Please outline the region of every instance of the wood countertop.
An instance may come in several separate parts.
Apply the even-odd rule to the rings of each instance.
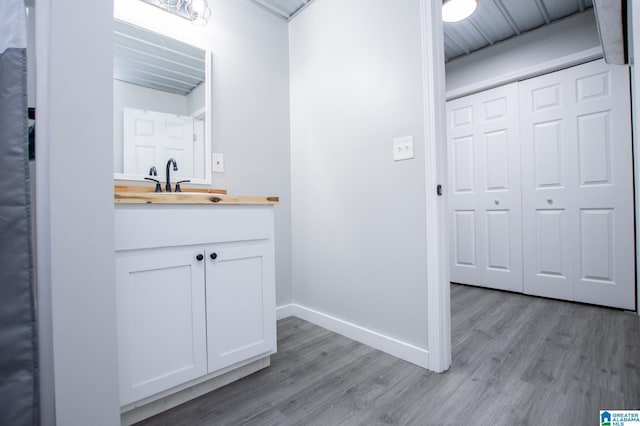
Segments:
[[[184,192],[175,193],[157,193],[147,187],[126,187],[116,186],[114,189],[114,202],[117,204],[176,204],[199,205],[275,205],[279,203],[279,197],[273,196],[239,196],[226,194],[226,190],[212,189],[208,190],[188,189],[183,189]]]

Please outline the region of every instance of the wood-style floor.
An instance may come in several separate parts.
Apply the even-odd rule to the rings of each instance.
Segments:
[[[267,369],[143,422],[147,425],[361,425],[385,424],[402,425],[456,424],[471,425],[598,424],[599,409],[640,409],[640,321],[637,315],[621,311],[452,284],[452,342],[453,362],[450,370],[443,374],[436,374],[296,318],[288,318],[278,322],[278,353],[272,357],[272,366]]]

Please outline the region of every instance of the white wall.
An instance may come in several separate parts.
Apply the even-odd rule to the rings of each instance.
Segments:
[[[596,23],[593,8],[589,10],[541,28],[523,34],[446,63],[446,89],[448,93],[487,80],[495,79],[504,75],[516,75],[522,70],[569,55],[579,52],[600,47]]]
[[[289,67],[287,23],[263,10],[247,0],[209,0],[213,15],[207,27],[197,27],[182,18],[172,16],[144,3],[127,0],[115,0],[116,17],[158,32],[173,31],[169,36],[213,52],[212,118],[213,152],[225,154],[225,174],[213,174],[213,186],[226,189],[231,193],[241,195],[280,195],[281,202],[276,208],[276,261],[277,305],[291,303],[290,159],[289,110]]]
[[[428,345],[427,320],[426,216],[423,85],[421,43],[420,2],[412,0],[322,0],[313,3],[290,23],[291,131],[294,299],[296,303],[422,348]],[[392,139],[409,135],[415,137],[415,159],[398,162],[392,160]]]
[[[188,115],[187,101],[187,97],[144,87],[117,80],[113,80],[113,87],[114,159],[114,171],[123,173],[123,108],[125,107],[183,115]],[[159,169],[163,165],[157,165]]]
[[[277,305],[289,304],[292,300],[291,259],[291,204],[290,171],[289,84],[289,60],[287,23],[245,0],[212,1],[214,13],[213,22],[215,30],[213,52],[213,152],[223,153],[225,157],[225,173],[213,175],[214,186],[226,188],[233,194],[259,194],[280,196],[280,204],[276,207],[275,220]]]
[[[84,0],[40,0],[36,5],[38,138],[37,187],[39,328],[46,334],[39,336],[44,360],[43,366],[44,386],[50,386],[51,367],[55,378],[55,414],[58,425],[119,425],[116,321],[116,304],[114,280],[113,194],[112,51],[112,0],[100,1],[87,8]],[[53,424],[53,414],[48,404],[51,400],[51,388],[41,391],[46,397],[42,425]]]

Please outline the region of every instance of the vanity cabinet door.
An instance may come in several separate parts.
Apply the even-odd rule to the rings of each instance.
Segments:
[[[129,404],[206,374],[206,353],[205,272],[204,249],[192,248],[174,248],[116,253],[116,281],[117,291],[120,397],[121,405]]]
[[[272,353],[276,350],[274,257],[272,243],[231,247],[212,246],[207,249],[206,266],[207,335],[208,351],[208,367],[210,373],[259,355]]]

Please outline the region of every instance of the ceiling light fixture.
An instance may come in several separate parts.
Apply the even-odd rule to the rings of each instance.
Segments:
[[[188,20],[196,25],[203,26],[207,24],[212,14],[212,13],[207,0],[141,0],[141,1]]]
[[[189,15],[191,22],[197,25],[201,26],[206,25],[211,15],[211,11],[206,0],[186,0],[186,10]]]
[[[444,0],[442,8],[442,18],[444,22],[449,22],[449,23],[462,21],[472,15],[477,7],[477,0]]]

